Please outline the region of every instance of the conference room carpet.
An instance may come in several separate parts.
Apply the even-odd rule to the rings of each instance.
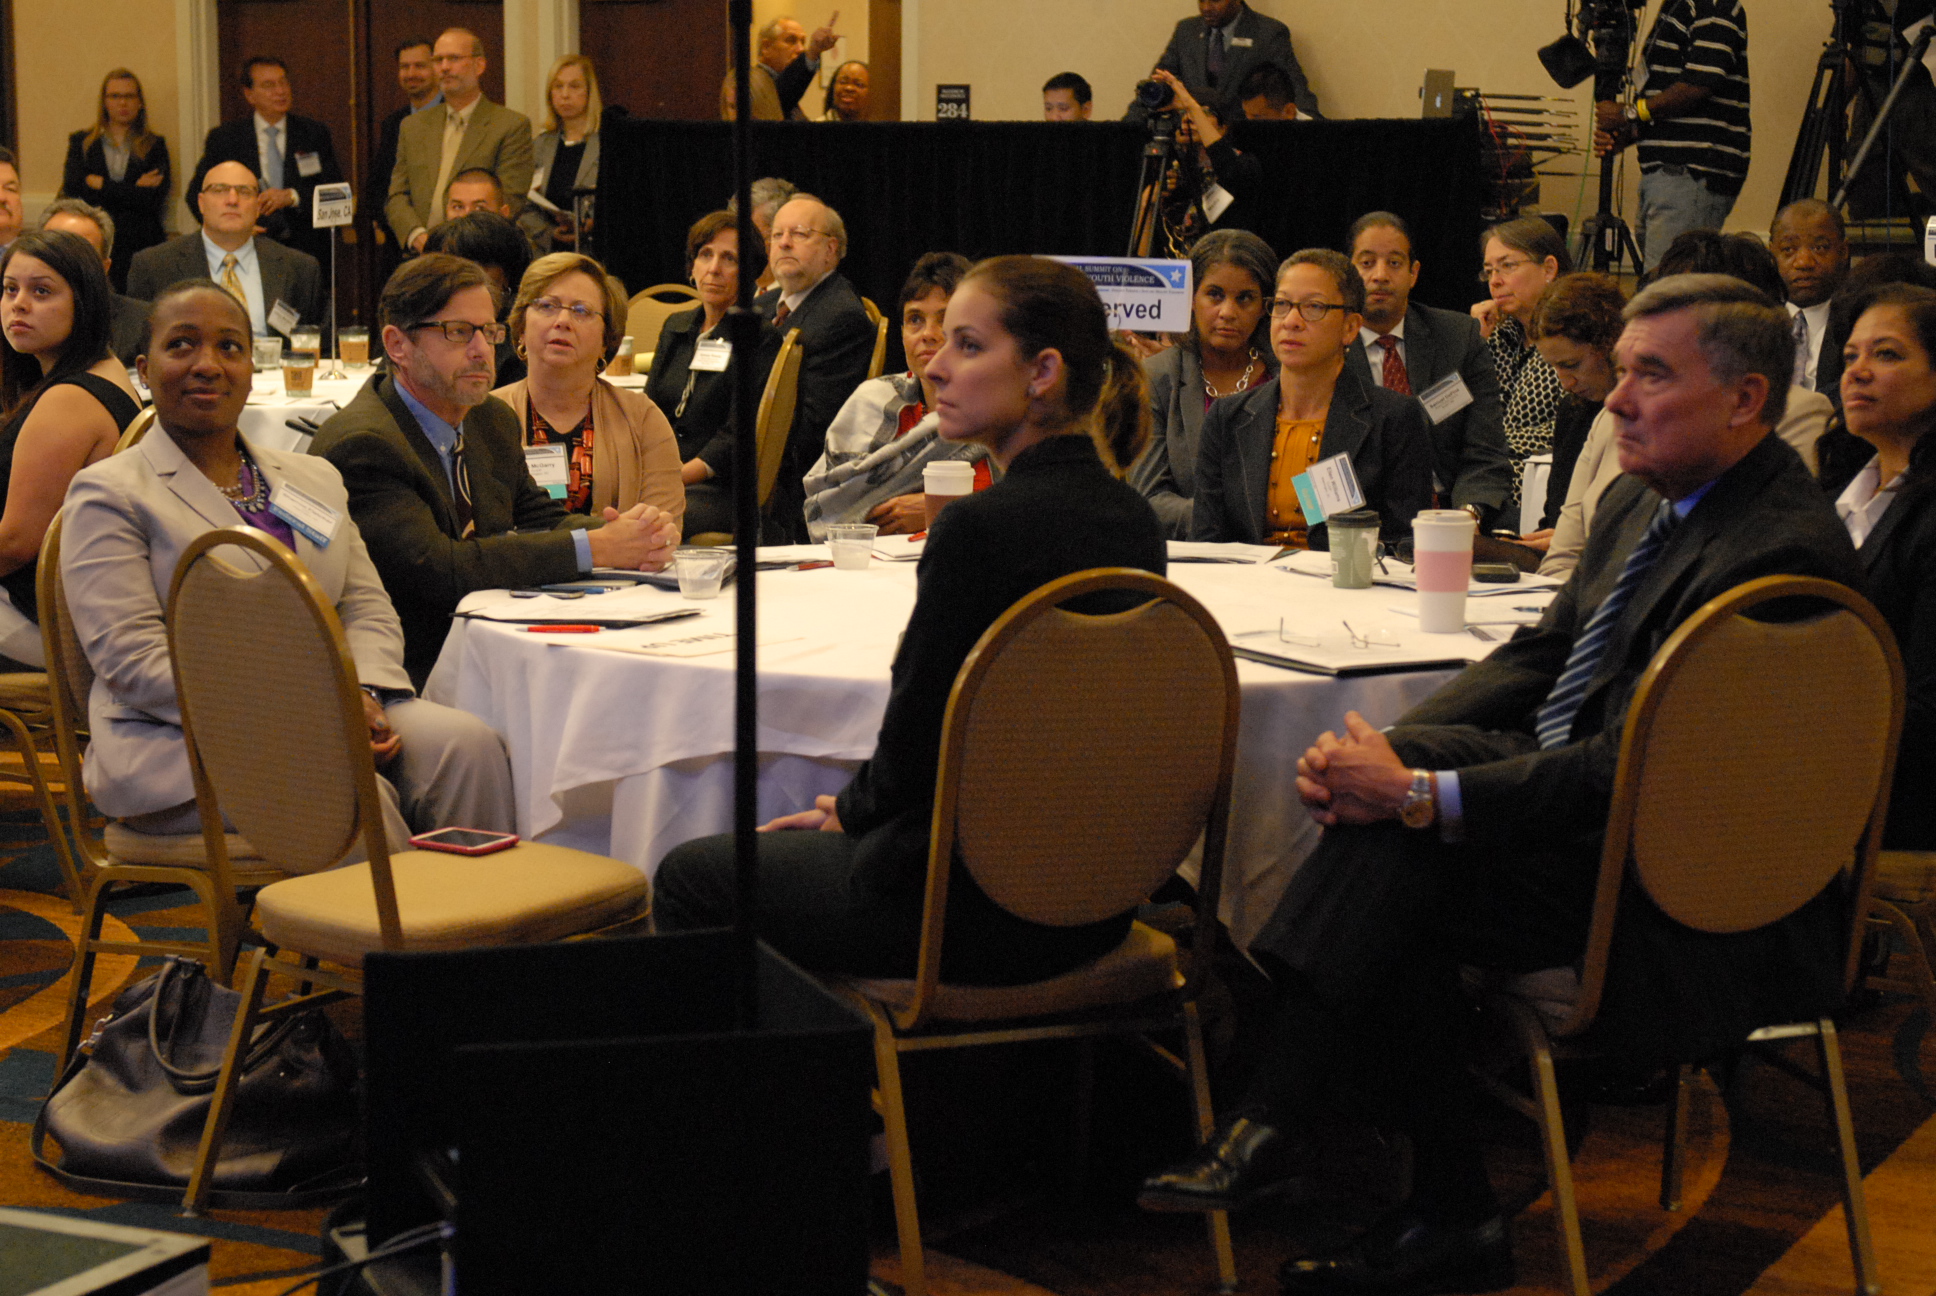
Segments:
[[[1096,1296],[1213,1291],[1208,1245],[1197,1217],[1144,1215],[1133,1207],[1134,1182],[1150,1164],[1186,1149],[1180,1087],[1128,1045],[1098,1050],[1089,1146],[1077,1147],[1073,1053],[1064,1045],[911,1057],[907,1071],[932,1289],[939,1294],[1021,1293]],[[1624,1296],[1806,1296],[1852,1290],[1830,1132],[1819,1096],[1763,1063],[1744,1066],[1727,1097],[1704,1075],[1692,1106],[1684,1210],[1670,1214],[1657,1207],[1661,1109],[1596,1106],[1575,1166],[1594,1288]],[[316,1257],[323,1211],[219,1211],[188,1221],[166,1206],[116,1202],[69,1192],[31,1164],[28,1129],[54,1074],[74,918],[58,891],[53,855],[31,814],[0,813],[0,1204],[212,1237],[216,1289],[228,1296],[265,1296],[285,1290]],[[1892,1296],[1936,1296],[1936,1035],[1919,1006],[1900,999],[1870,1003],[1850,1013],[1842,1032],[1885,1289]],[[1243,1291],[1270,1292],[1281,1260],[1344,1239],[1387,1204],[1399,1172],[1396,1154],[1369,1131],[1339,1126],[1323,1140],[1322,1181],[1308,1196],[1267,1204],[1233,1220]],[[1542,1176],[1531,1127],[1500,1112],[1487,1115],[1495,1179],[1511,1193],[1536,1197]],[[1560,1290],[1549,1199],[1539,1196],[1514,1224],[1522,1292]],[[112,902],[112,922],[140,937],[163,938],[195,924],[182,891]],[[882,1175],[875,1194],[875,1289],[898,1293],[892,1222]],[[128,958],[103,960],[96,1013],[141,969]],[[343,1023],[354,1034],[354,1007],[343,1006]]]

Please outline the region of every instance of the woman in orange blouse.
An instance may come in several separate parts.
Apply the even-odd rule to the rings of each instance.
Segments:
[[[1348,454],[1369,507],[1380,513],[1382,538],[1393,542],[1408,533],[1414,516],[1431,505],[1431,427],[1420,401],[1363,381],[1344,367],[1346,350],[1359,333],[1366,291],[1359,273],[1343,255],[1327,249],[1305,249],[1290,256],[1279,269],[1271,309],[1271,345],[1281,367],[1277,377],[1245,393],[1215,402],[1204,421],[1198,453],[1191,539],[1201,541],[1281,544],[1297,548],[1327,548],[1324,529],[1304,517],[1292,480],[1319,460]]]

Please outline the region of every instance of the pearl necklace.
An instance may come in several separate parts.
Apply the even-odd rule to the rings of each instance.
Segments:
[[[241,465],[238,470],[237,483],[233,486],[217,486],[222,494],[245,511],[260,512],[264,493],[264,478],[245,449],[241,453]],[[242,483],[246,475],[249,485],[245,490]]]
[[[1247,389],[1256,370],[1261,357],[1257,348],[1251,347],[1248,354],[1249,358],[1244,371],[1229,392],[1218,392],[1206,376],[1204,382],[1206,393],[1213,399],[1240,393]]]

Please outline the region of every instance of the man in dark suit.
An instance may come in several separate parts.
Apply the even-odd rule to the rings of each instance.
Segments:
[[[293,95],[286,67],[279,58],[258,56],[244,62],[239,77],[243,95],[253,110],[250,116],[218,125],[210,131],[187,192],[199,195],[207,171],[223,162],[239,162],[262,179],[259,221],[268,236],[324,262],[329,255],[329,232],[312,227],[313,194],[318,185],[343,181],[328,127],[319,121],[290,113]]]
[[[1291,77],[1298,116],[1320,117],[1317,102],[1300,67],[1286,24],[1253,11],[1243,0],[1198,0],[1199,17],[1178,22],[1170,41],[1155,66],[1176,75],[1198,101],[1216,110],[1227,124],[1244,119],[1241,89],[1246,77],[1257,67],[1274,63]],[[1132,103],[1124,120],[1142,122],[1148,113],[1139,101]]]
[[[389,113],[380,124],[370,166],[361,193],[386,197],[396,161],[401,124],[405,119],[443,101],[432,57],[432,41],[426,37],[412,36],[396,46],[398,84],[406,97],[406,104]],[[379,250],[377,254],[382,278],[386,281],[403,257],[395,236],[388,230],[380,202],[364,203],[361,223],[367,225]]]
[[[866,377],[877,332],[852,284],[836,270],[846,251],[845,227],[838,213],[810,194],[797,194],[775,213],[770,240],[769,266],[777,285],[754,300],[756,310],[781,333],[799,330],[802,355],[795,412],[780,475],[766,508],[769,524],[788,542],[806,542],[803,479],[825,448],[826,429],[847,399]]]
[[[1431,429],[1435,491],[1446,506],[1471,511],[1481,534],[1487,534],[1510,493],[1513,471],[1502,427],[1502,405],[1496,371],[1475,321],[1471,316],[1410,303],[1409,295],[1423,267],[1414,259],[1410,230],[1402,218],[1388,212],[1372,212],[1356,220],[1348,233],[1346,250],[1366,284],[1367,300],[1359,336],[1349,349],[1346,363],[1364,379],[1407,394],[1421,395],[1456,375],[1465,392],[1447,391],[1457,408],[1434,419]]]
[[[297,322],[320,327],[326,304],[321,268],[315,258],[267,238],[255,238],[259,195],[256,177],[240,162],[221,162],[206,172],[197,201],[204,228],[137,253],[129,272],[129,295],[152,302],[164,288],[186,279],[209,278],[229,289],[248,308],[255,337],[267,337],[272,330],[286,333]],[[275,322],[285,317],[279,306],[294,312],[295,320],[283,326]]]
[[[475,262],[435,252],[410,260],[390,278],[377,310],[390,371],[372,378],[346,407],[323,424],[310,449],[337,466],[349,491],[349,506],[404,628],[406,670],[420,689],[438,657],[458,602],[476,589],[517,588],[574,580],[598,566],[658,571],[668,565],[679,538],[678,524],[652,505],[640,504],[622,514],[608,508],[603,519],[571,514],[534,481],[525,463],[521,423],[507,405],[489,395],[495,376],[492,348],[504,337],[489,281]]]
[[[1471,1095],[1461,1050],[1461,965],[1521,973],[1570,965],[1583,951],[1626,711],[1647,663],[1676,628],[1711,598],[1755,577],[1794,573],[1857,585],[1861,569],[1835,514],[1793,450],[1771,433],[1786,401],[1792,350],[1785,314],[1739,280],[1705,275],[1665,278],[1634,298],[1615,354],[1624,376],[1609,397],[1624,475],[1607,492],[1580,567],[1540,623],[1472,666],[1382,734],[1350,712],[1345,735],[1323,734],[1299,763],[1299,792],[1326,832],[1250,951],[1272,968],[1280,997],[1270,1050],[1237,1114],[1190,1160],[1145,1182],[1144,1204],[1160,1209],[1213,1209],[1242,1203],[1288,1169],[1297,1124],[1346,1094],[1413,1138],[1415,1175],[1411,1200],[1343,1251],[1286,1265],[1286,1293],[1487,1291],[1511,1284],[1512,1249],[1471,1128]],[[1755,931],[1715,936],[1678,927],[1637,894],[1623,902],[1599,1032],[1622,1051],[1664,1063],[1708,1058],[1770,1022],[1825,1015],[1837,1006],[1848,913],[1834,884],[1787,920]]]
[[[111,269],[110,251],[115,235],[115,221],[105,210],[77,198],[60,198],[49,205],[42,214],[40,229],[70,232],[81,237],[102,257],[104,269]],[[148,303],[116,292],[112,294],[110,326],[110,350],[125,366],[134,367],[136,358],[145,350],[151,308]]]

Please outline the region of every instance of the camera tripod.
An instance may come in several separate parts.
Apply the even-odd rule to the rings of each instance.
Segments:
[[[1633,42],[1635,15],[1619,0],[1604,0],[1590,9],[1590,42],[1594,57],[1594,102],[1620,102],[1627,79],[1627,65]],[[1592,246],[1592,269],[1603,274],[1627,260],[1637,273],[1644,265],[1636,240],[1627,222],[1614,211],[1615,152],[1602,158],[1596,212],[1582,223],[1583,244]],[[1583,9],[1582,19],[1589,16]]]
[[[1894,107],[1929,46],[1936,27],[1925,27],[1901,64],[1881,105],[1875,104],[1873,87],[1857,68],[1858,51],[1865,45],[1863,27],[1870,22],[1886,24],[1886,17],[1873,11],[1866,0],[1829,0],[1836,19],[1818,65],[1783,186],[1781,204],[1815,196],[1825,165],[1832,188],[1829,205],[1841,209],[1877,142],[1888,127]],[[1845,161],[1849,112],[1859,97],[1870,112],[1870,126],[1853,157]]]

